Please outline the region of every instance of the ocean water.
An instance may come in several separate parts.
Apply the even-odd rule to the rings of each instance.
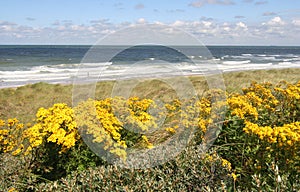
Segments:
[[[150,46],[137,46],[131,47],[111,46],[95,47],[75,45],[70,46],[64,45],[57,46],[51,45],[0,45],[0,88],[21,86],[26,84],[39,82],[58,83],[71,83],[75,80],[88,81],[96,81],[146,77],[152,77],[182,75],[205,75],[210,73],[262,69],[300,68],[300,47],[264,46],[211,46],[199,48],[200,47],[178,47]]]

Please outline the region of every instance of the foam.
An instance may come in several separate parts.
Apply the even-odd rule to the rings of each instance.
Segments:
[[[20,86],[30,83],[42,82],[55,83],[71,83],[75,77],[79,81],[91,81],[89,82],[104,80],[126,79],[130,78],[145,77],[173,76],[182,75],[202,75],[219,72],[239,71],[244,70],[267,69],[294,68],[300,68],[300,57],[291,54],[289,58],[280,59],[279,61],[272,61],[276,57],[261,55],[260,56],[249,54],[243,54],[242,57],[252,57],[252,59],[238,60],[230,59],[230,57],[217,59],[213,58],[209,60],[197,60],[195,64],[185,63],[187,62],[167,64],[162,65],[155,60],[149,60],[142,63],[138,63],[130,65],[116,65],[109,62],[103,63],[63,64],[39,66],[33,66],[29,68],[21,70],[0,71],[0,88]],[[253,58],[257,61],[255,63]],[[260,60],[256,58],[261,58]]]
[[[251,62],[250,60],[244,60],[240,61],[223,61],[223,64],[226,65],[236,65],[247,64]]]

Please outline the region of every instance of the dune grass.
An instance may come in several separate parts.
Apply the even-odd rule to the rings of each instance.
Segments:
[[[30,122],[34,119],[36,111],[41,107],[47,108],[56,103],[65,103],[72,107],[72,95],[73,85],[48,84],[40,82],[42,83],[32,84],[16,88],[8,88],[0,89],[0,119],[14,118],[15,117],[24,122]],[[275,83],[284,80],[293,83],[299,80],[300,69],[296,68],[295,69],[265,70],[245,71],[226,73],[223,74],[224,83],[228,92],[237,92],[241,91],[241,88],[249,85],[252,81],[263,82],[268,82]],[[168,84],[159,80],[151,79],[150,80],[142,81],[134,85],[133,89],[126,92],[130,92],[130,96],[138,96],[143,98],[159,99],[163,101],[173,99],[176,95],[176,91]],[[112,96],[112,92],[118,94],[119,91],[125,91],[127,85],[129,90],[133,85],[131,80],[123,80],[125,81],[115,83],[114,81],[104,81],[97,84],[95,91],[95,99],[103,99]],[[198,95],[201,96],[204,90],[208,90],[208,86],[205,77],[201,76],[193,76],[188,77]],[[172,77],[176,79],[181,77]],[[180,82],[177,79],[176,82]]]

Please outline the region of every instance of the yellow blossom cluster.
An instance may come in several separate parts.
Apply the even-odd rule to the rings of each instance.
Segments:
[[[256,119],[258,119],[258,113],[255,107],[251,105],[251,104],[248,99],[249,95],[241,95],[235,94],[227,99],[227,102],[231,112],[232,117],[233,116],[237,116],[242,119],[243,119],[246,117],[252,117]]]
[[[87,135],[91,135],[93,138],[92,142],[94,143],[103,144],[103,149],[112,153],[124,159],[126,158],[126,143],[122,140],[120,132],[123,128],[123,123],[118,120],[113,114],[111,104],[112,99],[107,99],[99,101],[95,101],[90,99],[88,101],[80,103],[75,109],[75,119],[77,123],[79,131],[83,136],[84,139]]]
[[[211,154],[206,153],[208,154],[205,154],[205,160],[206,160],[210,162],[217,162],[215,161],[220,160],[220,164],[221,162],[222,167],[230,171],[232,169],[231,164],[229,161],[221,157],[215,152]]]
[[[278,143],[279,147],[285,146],[290,147],[298,144],[299,146],[300,140],[300,121],[288,124],[284,124],[283,126],[277,126],[273,127],[269,126],[260,126],[257,124],[246,121],[245,123],[245,127],[243,130],[248,134],[253,134],[258,136],[261,140],[265,140],[272,144],[273,143]]]
[[[285,81],[282,81],[281,83],[274,88],[274,90],[281,93],[289,100],[299,100],[300,98],[300,81],[296,84],[291,84]]]
[[[254,107],[259,106],[262,104],[265,109],[269,109],[272,110],[280,103],[274,94],[274,89],[272,84],[268,82],[264,83],[262,83],[252,82],[250,86],[247,88],[243,88],[243,90],[244,94],[248,95],[249,101]]]
[[[140,138],[142,138],[142,142],[145,146],[146,148],[150,149],[154,147],[152,143],[150,142],[149,142],[148,138],[144,135]]]
[[[208,141],[214,138],[214,134],[209,134],[204,137],[204,136],[207,131],[211,133],[217,133],[224,121],[225,115],[226,109],[227,111],[226,93],[225,91],[218,89],[214,89],[206,92],[204,96],[200,99],[196,101],[195,108],[197,111],[198,115],[196,119],[197,124],[197,128],[199,128],[200,136],[203,141],[206,140]]]
[[[256,135],[259,139],[264,140],[271,144],[277,143],[279,147],[286,146],[290,146],[300,145],[300,82],[293,84],[283,81],[276,85],[272,85],[271,83],[264,83],[260,84],[253,82],[250,87],[243,89],[244,94],[237,94],[230,97],[227,101],[230,107],[232,116],[233,114],[244,120],[245,127],[243,129],[246,134]],[[255,116],[254,120],[251,116]]]
[[[115,97],[97,101],[91,100],[83,102],[73,109],[62,103],[55,104],[51,107],[47,109],[43,108],[39,109],[36,115],[36,119],[33,126],[29,125],[26,127],[16,119],[8,119],[7,123],[1,120],[0,123],[0,149],[4,152],[11,152],[15,155],[22,153],[26,155],[30,153],[35,148],[37,148],[49,142],[54,143],[60,148],[60,152],[64,152],[73,147],[80,138],[80,133],[91,134],[93,137],[93,142],[102,143],[104,149],[121,157],[125,157],[127,145],[123,135],[126,131],[131,131],[138,136],[140,141],[135,141],[145,147],[150,148],[154,146],[143,133],[148,131],[149,128],[154,129],[157,127],[157,117],[152,116],[149,112],[149,107],[156,108],[155,102],[149,99],[141,99],[137,97],[127,99]]]
[[[182,102],[180,100],[176,99],[175,98],[172,102],[168,103],[167,102],[164,106],[166,110],[167,111],[160,110],[165,113],[161,115],[166,117],[166,118],[164,122],[165,127],[166,126],[165,130],[169,133],[172,134],[176,133],[176,132],[179,127],[180,118],[182,109],[181,106],[182,106]]]
[[[222,166],[228,169],[229,170],[231,170],[232,169],[231,164],[229,161],[223,158],[221,159],[222,163]]]
[[[37,148],[47,143],[55,143],[63,153],[75,145],[80,139],[80,135],[92,136],[92,142],[101,145],[103,149],[119,157],[126,158],[126,149],[131,146],[151,148],[160,143],[153,143],[153,135],[158,134],[162,137],[169,137],[179,132],[197,126],[202,140],[208,129],[216,128],[216,123],[233,121],[237,118],[243,122],[243,128],[244,133],[255,136],[272,144],[276,143],[280,146],[292,147],[300,144],[300,81],[294,85],[284,81],[275,86],[269,83],[258,83],[254,82],[240,94],[231,94],[224,98],[225,93],[221,90],[211,90],[201,99],[194,98],[183,100],[176,99],[159,107],[154,100],[132,97],[128,99],[117,97],[100,100],[89,100],[81,102],[73,109],[62,103],[58,103],[47,109],[41,107],[37,112],[35,121],[32,126],[19,123],[17,119],[0,120],[0,151],[12,153],[16,155],[21,153],[28,154],[32,149]],[[229,117],[223,121],[224,111]],[[159,141],[168,139],[164,138]]]
[[[204,134],[206,132],[208,125],[212,123],[212,119],[210,118],[211,112],[211,102],[206,98],[202,98],[202,99],[196,102],[196,106],[199,110],[198,125],[198,126]]]
[[[148,111],[148,110],[150,107],[155,108],[157,107],[152,99],[141,99],[137,97],[132,97],[130,98],[129,98],[127,103],[129,111],[130,111],[130,115],[127,117],[126,122],[129,122],[131,127],[135,125],[135,127],[137,126],[139,130],[137,131],[143,131],[141,132],[147,131],[150,129],[148,128],[155,129],[157,128],[157,125],[155,121],[156,120],[155,117],[151,116]]]
[[[16,119],[8,119],[6,124],[3,120],[0,120],[0,150],[4,152],[10,152],[14,155],[22,154],[27,155],[34,149],[42,145],[43,143],[48,142],[56,143],[57,145],[61,147],[61,152],[63,152],[70,148],[74,146],[79,137],[76,124],[73,118],[74,116],[73,110],[65,104],[56,104],[48,109],[40,108],[36,115],[36,119],[33,126],[29,123],[25,126]]]
[[[215,152],[211,154],[205,154],[204,160],[209,162],[210,163],[220,163],[221,167],[230,172],[229,173],[228,175],[235,181],[237,180],[237,175],[233,172],[231,163],[228,160],[221,157]]]
[[[156,107],[151,99],[141,99],[137,97],[133,97],[128,99],[117,97],[96,101],[90,100],[81,103],[75,108],[76,120],[80,132],[84,134],[92,135],[94,143],[104,144],[104,149],[124,159],[126,158],[126,152],[127,144],[125,139],[124,139],[129,132],[136,136],[140,135],[140,141],[135,141],[147,148],[152,148],[153,146],[144,133],[150,129],[154,129],[157,127],[156,118],[150,115],[148,111],[149,107]]]
[[[37,147],[44,142],[50,142],[55,143],[59,146],[61,146],[61,153],[74,146],[76,142],[79,138],[79,135],[77,131],[77,126],[74,120],[74,113],[73,109],[62,103],[54,104],[54,105],[48,109],[42,108],[39,109],[36,115],[36,122],[33,126],[28,129],[24,131],[24,138],[28,138],[31,148]]]
[[[18,155],[20,153],[24,150],[24,146],[22,142],[22,135],[20,134],[25,127],[23,123],[21,123],[15,118],[13,119],[8,119],[7,122],[0,120],[0,151],[6,152],[6,153],[10,152],[14,155]]]
[[[37,111],[35,123],[23,129],[24,125],[19,123],[17,119],[8,120],[7,127],[17,127],[18,129],[14,128],[15,134],[10,130],[1,128],[0,132],[1,150],[5,152],[11,152],[15,150],[14,154],[18,154],[22,152],[26,155],[34,149],[42,146],[47,143],[54,143],[60,148],[60,152],[64,152],[73,147],[80,138],[81,134],[93,136],[92,142],[101,144],[104,150],[108,151],[120,157],[125,158],[126,156],[127,140],[133,138],[126,138],[127,135],[135,135],[134,143],[141,147],[151,148],[154,146],[147,136],[148,130],[151,134],[163,130],[168,133],[166,137],[170,136],[176,133],[179,127],[184,128],[189,128],[203,124],[202,127],[204,131],[211,120],[209,119],[211,102],[204,98],[199,101],[194,98],[192,100],[183,102],[176,99],[171,102],[159,107],[150,99],[141,99],[137,97],[132,97],[128,99],[118,97],[99,100],[89,100],[82,102],[73,109],[62,103],[58,103],[47,109],[41,108]],[[0,124],[3,128],[5,122],[1,120]],[[156,130],[159,122],[160,130]],[[6,138],[10,138],[10,143]],[[154,113],[150,112],[154,109]]]

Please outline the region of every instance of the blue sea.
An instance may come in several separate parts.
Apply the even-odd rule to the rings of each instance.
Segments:
[[[68,84],[79,78],[83,80],[92,81],[110,80],[131,78],[164,76],[185,75],[201,75],[216,72],[225,72],[246,70],[267,69],[296,68],[300,68],[300,47],[276,46],[214,46],[200,47],[187,46],[183,47],[147,46],[124,47],[120,46],[102,46],[95,47],[83,45],[0,45],[0,88],[21,86],[26,84],[39,82],[58,83]]]

